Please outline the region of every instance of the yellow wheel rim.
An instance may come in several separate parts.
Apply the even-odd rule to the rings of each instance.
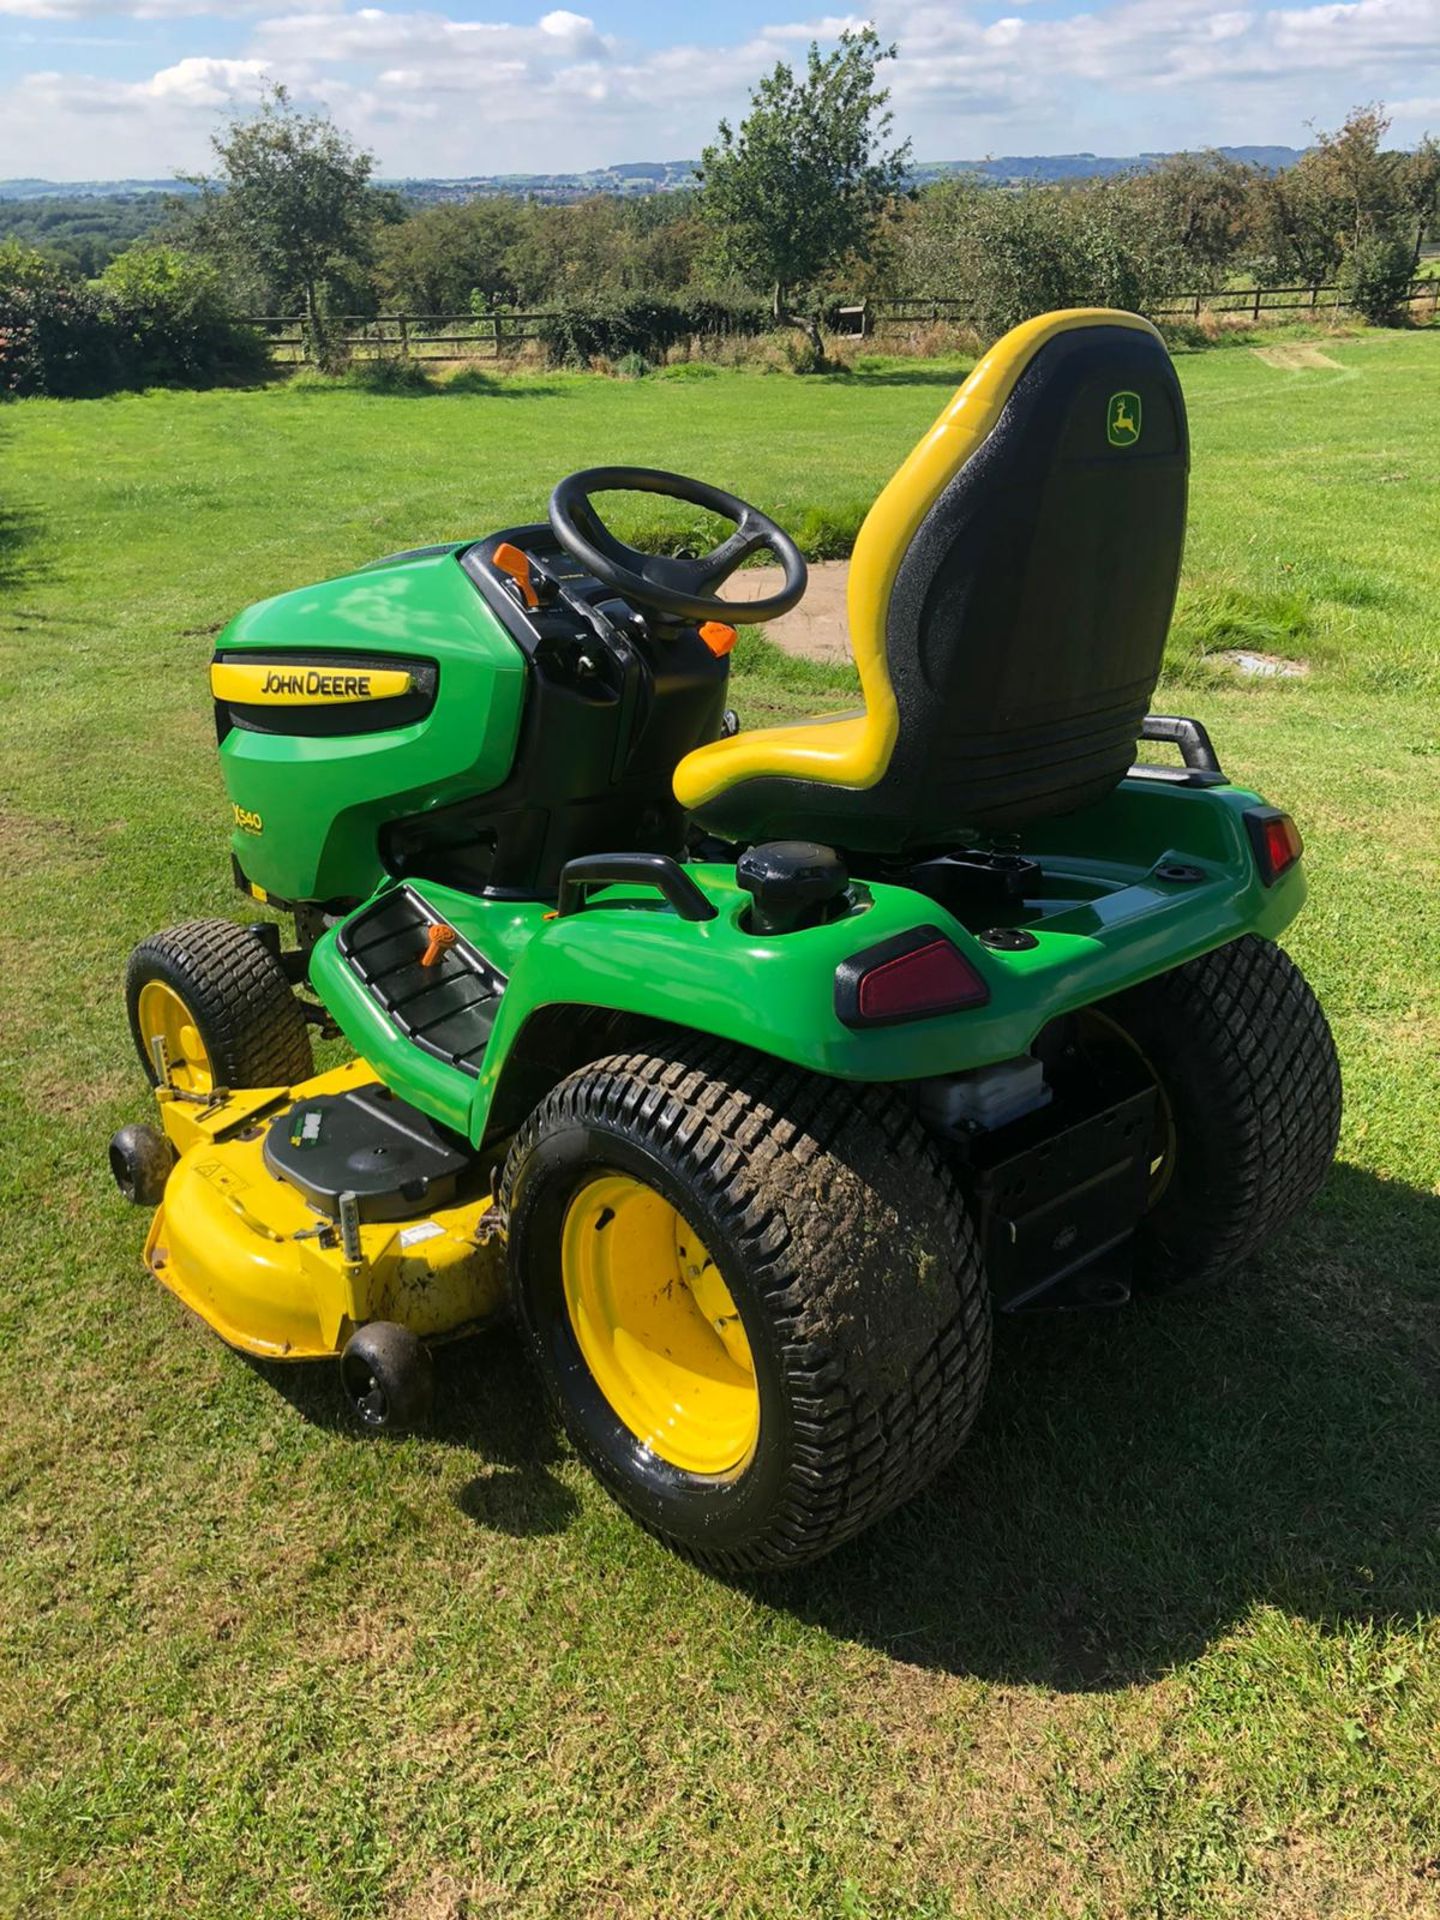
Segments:
[[[179,993],[162,980],[151,980],[139,991],[137,1017],[147,1056],[153,1063],[153,1042],[157,1036],[163,1038],[172,1084],[183,1091],[202,1094],[211,1092],[215,1085],[214,1067],[192,1013]]]
[[[751,1350],[737,1308],[707,1250],[682,1215],[653,1189],[628,1175],[604,1174],[589,1181],[569,1204],[562,1233],[562,1278],[569,1321],[592,1377],[614,1412],[647,1448],[673,1466],[698,1475],[719,1476],[739,1470],[753,1452],[759,1433],[759,1398]]]

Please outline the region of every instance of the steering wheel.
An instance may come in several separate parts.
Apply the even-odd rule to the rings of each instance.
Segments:
[[[549,503],[549,523],[564,549],[589,572],[624,598],[689,621],[742,619],[745,624],[761,624],[785,614],[797,604],[807,587],[807,565],[791,538],[772,519],[732,494],[701,481],[665,471],[636,467],[607,466],[581,470],[558,483]],[[687,559],[645,554],[617,539],[604,524],[592,502],[591,494],[609,491],[633,491],[657,494],[705,509],[733,523],[736,531],[706,555]],[[752,552],[770,549],[784,566],[784,582],[779,591],[762,599],[740,602],[723,599],[714,591]]]

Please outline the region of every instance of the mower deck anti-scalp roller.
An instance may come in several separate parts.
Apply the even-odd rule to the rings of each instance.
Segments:
[[[1133,1293],[1226,1276],[1315,1193],[1335,1151],[1341,1086],[1324,1014],[1277,940],[1304,902],[1301,838],[1289,816],[1229,779],[1197,720],[1149,713],[1176,594],[1190,457],[1180,386],[1154,327],[1130,314],[1080,309],[1027,322],[988,352],[872,506],[853,550],[847,607],[863,707],[847,717],[748,731],[726,709],[736,607],[722,584],[761,550],[780,560],[784,584],[742,617],[764,623],[800,600],[806,563],[767,514],[713,485],[648,468],[590,468],[555,488],[548,522],[406,552],[247,609],[221,635],[210,671],[237,884],[271,919],[189,922],[143,942],[130,958],[126,1004],[161,1122],[124,1128],[110,1150],[121,1191],[155,1210],[145,1255],[153,1273],[235,1347],[274,1360],[338,1359],[341,1389],[368,1430],[425,1420],[433,1344],[511,1312],[575,1447],[618,1501],[659,1536],[720,1570],[792,1566],[832,1549],[918,1490],[962,1445],[984,1394],[993,1312],[1124,1303]],[[665,495],[719,515],[734,531],[699,559],[643,554],[611,533],[598,502],[620,489]],[[350,1064],[316,1075],[313,1031],[347,1041]]]

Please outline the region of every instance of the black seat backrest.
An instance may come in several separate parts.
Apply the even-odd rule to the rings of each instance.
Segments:
[[[1014,828],[1037,816],[1071,810],[1103,796],[1127,771],[1159,671],[1178,580],[1186,516],[1188,441],[1183,400],[1170,358],[1154,331],[1136,325],[1094,324],[1059,332],[1043,344],[1020,373],[992,429],[935,498],[899,563],[886,612],[885,657],[899,712],[899,732],[887,771],[867,798],[913,845],[965,831]],[[852,843],[896,844],[878,819]]]

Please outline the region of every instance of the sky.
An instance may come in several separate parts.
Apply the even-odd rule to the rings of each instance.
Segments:
[[[1336,127],[1354,103],[1384,101],[1399,145],[1440,127],[1440,0],[1327,0],[1266,7],[1182,0],[883,0],[870,15],[788,12],[786,0],[581,0],[591,13],[472,0],[389,0],[384,7],[346,0],[79,0],[0,0],[0,177],[155,178],[206,166],[209,136],[267,80],[282,81],[301,104],[322,106],[377,157],[382,177],[580,170],[624,161],[695,158],[721,117],[742,112],[749,86],[778,60],[801,61],[812,38],[824,43],[868,17],[899,54],[888,70],[898,134],[911,136],[917,160],[1086,151],[1120,155],[1214,144],[1306,144],[1309,126]]]

